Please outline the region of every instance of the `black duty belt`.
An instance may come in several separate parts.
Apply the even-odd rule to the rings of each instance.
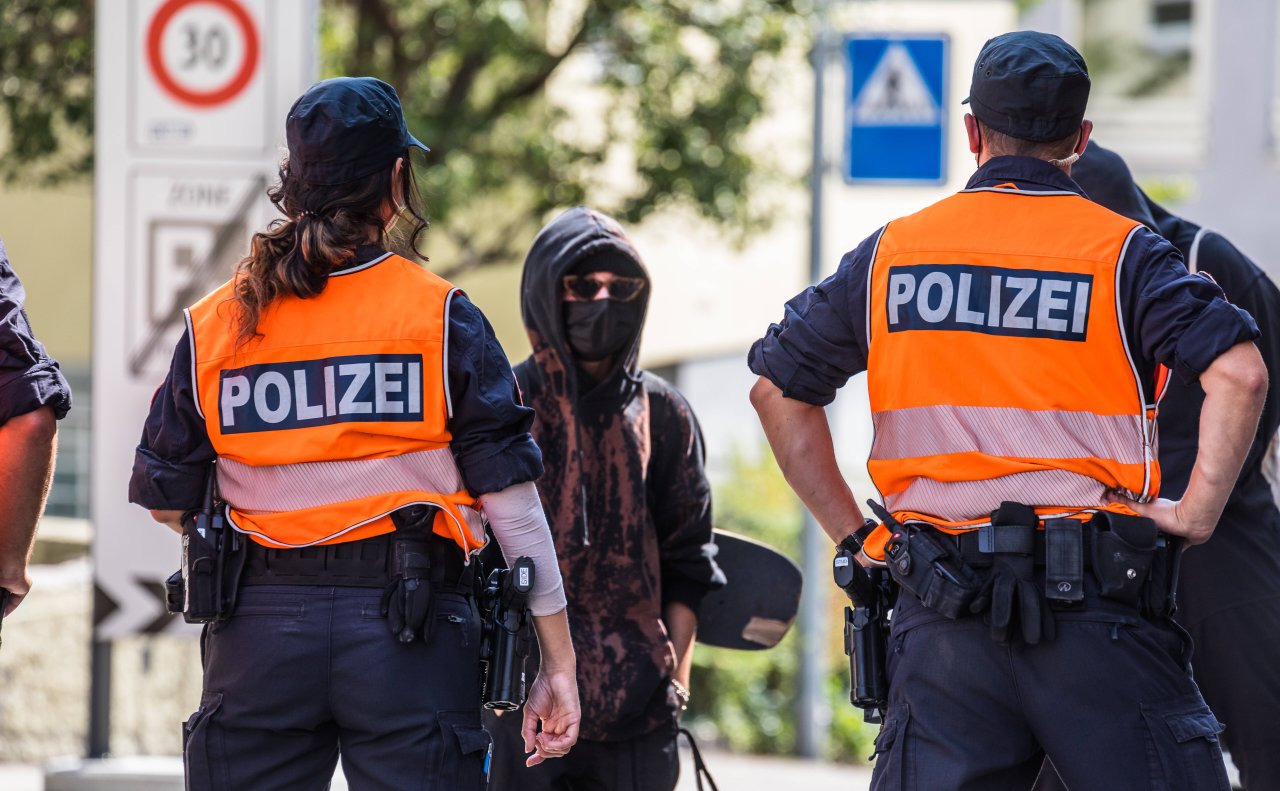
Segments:
[[[958,534],[951,534],[927,527],[934,535],[947,541],[957,548],[966,564],[974,568],[990,567],[996,554],[1031,554],[1035,566],[1044,566],[1046,562],[1048,539],[1046,530],[1041,527],[1028,534],[1021,526],[994,525]],[[1091,566],[1093,530],[1087,522],[1081,525],[1081,544],[1083,565],[1087,571]]]
[[[248,556],[242,581],[244,585],[278,584],[301,585],[329,585],[355,587],[384,588],[391,582],[394,553],[392,548],[396,532],[364,539],[322,546],[293,549],[267,547],[252,540],[248,541]],[[435,534],[430,534],[421,538],[430,559],[430,582],[446,589],[461,588],[466,568],[462,552],[454,540]]]
[[[991,515],[991,524],[956,535],[916,523],[904,525],[872,501],[870,506],[892,532],[884,553],[894,581],[929,608],[951,619],[985,612],[995,641],[1005,645],[1016,632],[1030,645],[1056,635],[1054,610],[1084,606],[1086,575],[1096,581],[1096,595],[1130,605],[1151,616],[1168,617],[1175,607],[1178,542],[1161,534],[1153,520],[1138,516],[1098,511],[1087,520],[1038,517],[1030,505],[1004,501]]]

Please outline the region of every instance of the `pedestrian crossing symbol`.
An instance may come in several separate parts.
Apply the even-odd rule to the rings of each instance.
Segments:
[[[948,41],[944,35],[927,36],[851,36],[845,39],[845,54],[848,70],[848,89],[846,93],[846,180],[852,183],[938,184],[945,181],[945,103]]]

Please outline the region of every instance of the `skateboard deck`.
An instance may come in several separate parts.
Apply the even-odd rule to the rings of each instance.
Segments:
[[[712,646],[744,650],[760,650],[770,648],[780,642],[796,619],[802,588],[802,573],[795,563],[767,544],[727,531],[715,530],[715,542],[718,549],[716,561],[725,574],[727,582],[725,586],[708,594],[703,600],[698,611],[698,642]]]

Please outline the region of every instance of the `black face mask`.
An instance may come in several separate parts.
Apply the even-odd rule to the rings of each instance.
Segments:
[[[569,347],[580,361],[593,362],[605,359],[624,351],[638,331],[641,317],[641,306],[638,301],[622,303],[606,299],[587,302],[564,302],[564,315],[566,334]]]

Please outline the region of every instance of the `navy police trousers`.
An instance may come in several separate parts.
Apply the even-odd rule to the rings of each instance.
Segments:
[[[184,756],[187,786],[191,791],[302,791],[327,789],[340,753],[350,789],[484,791],[484,761],[490,741],[479,720],[479,621],[470,599],[455,593],[436,593],[436,617],[431,641],[400,644],[391,634],[380,612],[381,589],[308,585],[253,585],[242,587],[238,606],[231,619],[209,626],[204,637],[204,689],[199,709],[184,726]]]
[[[1099,598],[1089,589],[1083,609],[1056,612],[1057,638],[1030,646],[1016,638],[1007,645],[997,644],[980,615],[947,620],[904,591],[899,597],[889,643],[889,705],[876,745],[877,756],[872,785],[874,791],[1030,789],[1047,753],[1070,789],[1150,789],[1154,791],[1228,791],[1218,734],[1223,729],[1203,699],[1188,670],[1189,640],[1167,621],[1155,622],[1120,604]]]

